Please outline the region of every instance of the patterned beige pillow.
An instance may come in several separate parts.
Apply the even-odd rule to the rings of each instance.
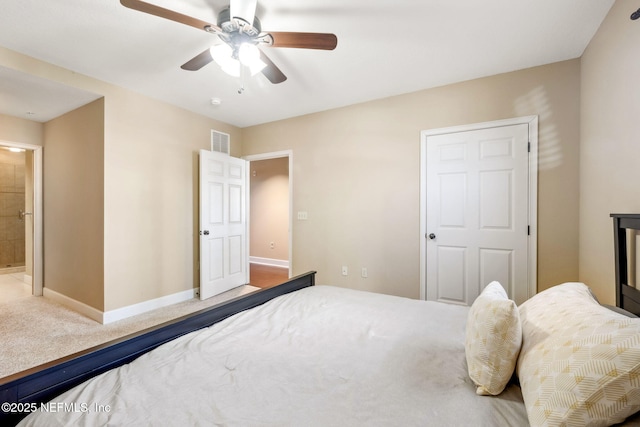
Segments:
[[[614,312],[600,305],[595,301],[586,285],[579,283],[565,283],[541,292],[524,303],[519,307],[523,333],[523,343],[517,366],[517,372],[521,385],[524,400],[531,426],[603,426],[621,422],[627,417],[640,409],[640,319],[633,319]]]
[[[480,395],[498,395],[503,391],[513,374],[521,344],[521,327],[518,309],[515,303],[509,299],[504,289],[500,283],[495,281],[487,285],[479,297],[475,300],[470,309],[467,321],[466,332],[465,351],[469,375],[477,387],[476,393]]]

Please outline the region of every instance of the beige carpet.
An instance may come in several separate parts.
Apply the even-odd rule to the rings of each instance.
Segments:
[[[25,370],[135,332],[257,290],[260,288],[246,285],[231,290],[225,293],[203,301],[194,299],[109,324],[103,325],[44,297],[35,297],[31,296],[0,304],[0,378]]]

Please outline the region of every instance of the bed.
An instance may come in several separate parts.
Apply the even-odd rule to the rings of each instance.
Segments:
[[[0,425],[12,425],[18,423],[33,407],[52,400],[65,391],[99,374],[130,362],[159,346],[185,334],[204,328],[242,311],[250,309],[274,298],[315,284],[315,271],[291,278],[287,282],[272,288],[258,291],[174,320],[83,351],[4,378],[0,378],[0,405]]]
[[[640,232],[640,214],[610,214],[613,219],[614,233],[615,263],[616,299],[616,306],[640,316],[640,291],[637,287],[640,283],[636,283],[637,262],[636,253],[636,237]]]
[[[108,371],[54,399],[54,412],[37,411],[24,420],[24,425],[72,425],[76,426],[121,425],[335,426],[340,425],[469,425],[488,426],[527,425],[518,385],[513,384],[497,399],[480,399],[466,369],[464,346],[468,307],[415,300],[328,286],[310,286],[273,299],[253,309],[244,311],[211,326],[178,338],[117,369]]]
[[[316,284],[313,271],[280,285],[101,347],[0,381],[0,399],[10,411],[0,412],[0,424],[17,423],[24,425],[120,425],[337,426],[372,425],[505,426],[640,425],[640,319],[623,309],[612,310],[599,304],[584,283],[566,283],[551,287],[517,307],[497,281],[487,285],[471,307],[416,300]]]

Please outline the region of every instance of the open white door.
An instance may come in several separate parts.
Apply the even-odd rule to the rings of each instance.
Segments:
[[[246,161],[223,153],[200,150],[200,299],[205,299],[247,283],[248,271],[246,185]]]

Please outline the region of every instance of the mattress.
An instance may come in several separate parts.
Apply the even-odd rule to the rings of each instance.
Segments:
[[[260,306],[233,316],[208,328],[191,333],[161,346],[130,363],[100,375],[68,391],[22,421],[21,425],[73,426],[125,425],[324,426],[436,425],[441,426],[527,426],[528,422],[519,387],[511,383],[500,396],[478,396],[468,376],[464,349],[465,329],[468,307],[403,298],[328,286],[314,286],[273,299]]]

